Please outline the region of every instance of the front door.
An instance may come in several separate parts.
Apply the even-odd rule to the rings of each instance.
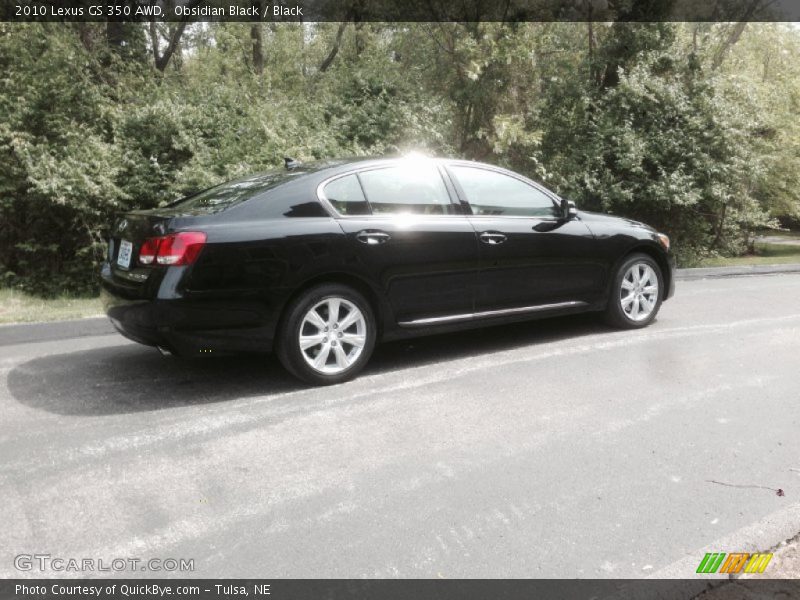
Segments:
[[[448,166],[462,200],[469,204],[472,214],[468,217],[479,239],[479,270],[476,297],[476,312],[531,307],[567,306],[574,302],[590,303],[602,296],[604,264],[597,254],[596,243],[589,229],[580,220],[562,220],[557,198],[528,181],[504,171],[460,164]]]

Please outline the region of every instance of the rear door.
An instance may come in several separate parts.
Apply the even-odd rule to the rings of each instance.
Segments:
[[[588,228],[579,220],[561,221],[556,198],[523,178],[509,172],[474,165],[450,164],[447,168],[452,176],[460,197],[469,205],[471,214],[468,218],[474,227],[479,241],[480,255],[476,302],[476,312],[579,302],[593,302],[602,292],[604,265],[598,254],[595,240]]]
[[[349,248],[356,260],[379,282],[393,309],[396,320],[402,324],[411,324],[415,321],[458,314],[470,314],[473,310],[478,257],[478,244],[475,232],[446,184],[439,167],[428,161],[401,162],[345,175],[326,183],[321,190],[323,197],[340,215],[338,221],[347,237]]]

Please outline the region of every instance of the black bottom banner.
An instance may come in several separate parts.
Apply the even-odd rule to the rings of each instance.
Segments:
[[[369,599],[454,600],[487,599],[517,600],[554,599],[617,599],[630,598],[722,600],[734,592],[737,599],[782,597],[800,598],[800,580],[736,580],[700,578],[688,580],[456,580],[354,580],[342,579],[322,580],[190,579],[139,580],[129,579],[52,579],[0,580],[0,599],[102,600],[180,598],[203,600],[257,599],[268,600],[354,600]]]

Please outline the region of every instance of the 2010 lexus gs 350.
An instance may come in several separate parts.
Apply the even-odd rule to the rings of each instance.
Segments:
[[[353,377],[365,366],[377,341],[435,332],[586,311],[604,311],[607,320],[617,327],[636,328],[648,325],[674,290],[674,263],[667,236],[632,220],[575,210],[575,206],[522,175],[487,164],[425,157],[339,161],[302,165],[287,161],[288,168],[228,182],[158,209],[129,212],[114,225],[102,277],[106,311],[114,325],[127,338],[184,356],[245,350],[274,351],[288,371],[313,384],[337,383]]]

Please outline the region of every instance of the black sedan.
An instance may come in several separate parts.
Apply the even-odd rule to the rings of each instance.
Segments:
[[[610,324],[627,329],[648,326],[674,290],[674,261],[667,237],[640,222],[577,210],[571,203],[521,175],[491,165],[457,160],[410,157],[404,158],[336,161],[303,165],[288,160],[286,169],[243,178],[211,188],[162,208],[128,212],[114,225],[102,277],[106,310],[114,326],[126,337],[180,355],[203,355],[237,351],[274,351],[289,371],[312,384],[331,384],[352,378],[365,366],[377,341],[585,311],[602,311]]]

